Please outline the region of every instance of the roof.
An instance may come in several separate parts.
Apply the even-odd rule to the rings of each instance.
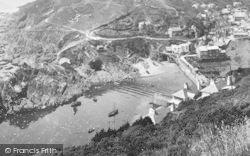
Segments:
[[[198,47],[199,51],[208,51],[208,50],[206,46],[202,46]]]
[[[207,46],[207,50],[216,50],[221,49],[217,46]]]
[[[168,103],[177,105],[181,103],[182,101],[181,100],[172,98],[172,99],[168,101]]]
[[[156,124],[160,123],[166,115],[169,111],[170,113],[170,108],[168,107],[162,106],[164,107],[161,107],[157,109],[156,108],[156,112],[154,116]]]
[[[188,92],[187,89],[183,89],[173,94],[173,96],[178,98],[185,99],[189,98],[193,99],[193,98],[195,94]]]
[[[210,85],[201,90],[201,92],[211,94],[218,92],[219,90],[214,82],[211,82]]]
[[[234,13],[234,17],[246,17],[247,16],[246,11],[237,11]]]
[[[183,30],[179,27],[171,27],[170,26],[169,31],[181,31]]]

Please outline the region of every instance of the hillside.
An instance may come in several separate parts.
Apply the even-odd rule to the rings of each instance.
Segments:
[[[192,155],[194,154],[198,156],[203,155],[216,155],[220,156],[227,155],[241,155],[245,156],[249,155],[250,136],[249,131],[249,124],[248,119],[244,121],[245,117],[250,117],[250,106],[249,102],[250,98],[249,91],[250,78],[249,69],[235,71],[234,74],[238,75],[238,81],[237,89],[233,91],[222,91],[204,99],[195,101],[182,102],[175,113],[168,113],[160,124],[154,126],[148,117],[135,123],[129,127],[126,124],[117,130],[112,130],[110,129],[106,131],[102,130],[92,139],[93,142],[87,145],[80,147],[73,147],[65,149],[64,154],[66,155],[70,155],[74,153],[74,155],[141,155],[145,156],[156,155],[165,155],[169,156],[176,155]],[[218,137],[218,142],[214,142],[215,136]],[[218,144],[224,147],[217,147]],[[248,122],[248,127],[244,125]],[[228,140],[228,143],[222,142]],[[205,145],[201,143],[205,141]],[[211,147],[212,151],[208,151]]]

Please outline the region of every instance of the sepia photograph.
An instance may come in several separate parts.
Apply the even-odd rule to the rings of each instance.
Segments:
[[[250,0],[0,0],[0,156],[250,156]]]

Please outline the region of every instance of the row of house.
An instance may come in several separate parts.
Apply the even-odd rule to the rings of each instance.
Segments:
[[[215,80],[211,80],[208,86],[207,86],[203,88],[202,87],[198,81],[197,83],[197,87],[196,89],[192,88],[188,88],[190,87],[185,82],[183,89],[180,90],[173,94],[172,93],[172,98],[169,100],[164,104],[158,104],[152,103],[152,105],[149,109],[149,113],[143,117],[150,117],[153,123],[156,124],[160,122],[164,117],[166,114],[166,112],[173,112],[182,102],[192,100],[199,100],[212,95],[220,91],[221,90],[232,90],[236,88],[237,87],[233,84],[234,82],[232,76],[228,76],[227,78],[223,78]],[[197,96],[198,94],[196,93],[200,92],[199,96]]]

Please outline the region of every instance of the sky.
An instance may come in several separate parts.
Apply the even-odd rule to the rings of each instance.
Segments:
[[[18,11],[18,7],[33,1],[35,0],[0,0],[0,12],[6,12],[10,13]]]

